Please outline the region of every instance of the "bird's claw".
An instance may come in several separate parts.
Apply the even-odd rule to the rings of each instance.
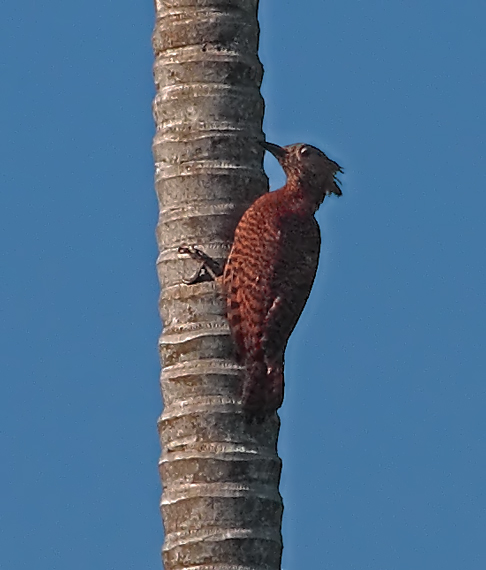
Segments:
[[[197,269],[190,277],[183,277],[182,282],[187,285],[195,284],[202,281],[215,280],[221,273],[219,265],[205,253],[193,246],[180,246],[178,249],[178,254],[183,255],[187,255],[192,259],[199,262]]]

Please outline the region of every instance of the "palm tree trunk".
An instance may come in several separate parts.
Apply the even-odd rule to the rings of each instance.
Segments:
[[[230,247],[236,224],[247,207],[269,187],[262,169],[263,150],[258,143],[262,138],[263,103],[259,90],[263,70],[258,58],[258,0],[156,0],[156,24],[152,41],[156,58],[154,72],[157,93],[154,102],[156,129],[153,147],[155,162],[155,181],[160,210],[157,237],[160,253],[157,264],[161,287],[160,310],[164,328],[160,339],[161,381],[164,409],[158,424],[162,450],[160,469],[163,488],[161,507],[165,531],[163,558],[166,570],[276,570],[280,568],[282,503],[278,488],[281,466],[276,450],[279,425],[277,415],[262,424],[246,425],[237,398],[241,372],[233,359],[233,347],[225,315],[224,303],[218,282],[208,280],[188,286],[181,281],[195,271],[197,263],[178,254],[179,245],[195,245],[223,265]]]

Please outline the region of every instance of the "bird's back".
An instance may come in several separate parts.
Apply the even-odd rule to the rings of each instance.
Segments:
[[[223,280],[227,296],[227,313],[239,359],[246,369],[242,393],[244,407],[257,415],[266,415],[280,407],[283,397],[283,364],[285,347],[303,309],[310,292],[317,268],[320,245],[320,235],[317,223],[313,215],[293,211],[290,207],[284,188],[263,195],[246,211],[236,229],[234,241],[225,269]]]

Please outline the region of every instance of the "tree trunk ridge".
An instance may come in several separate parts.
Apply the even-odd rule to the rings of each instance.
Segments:
[[[159,345],[162,364],[161,386],[165,409],[158,422],[162,451],[159,466],[164,490],[161,503],[165,532],[163,555],[165,570],[280,570],[282,501],[278,490],[281,462],[276,452],[279,422],[276,415],[262,424],[246,424],[238,400],[241,369],[236,363],[219,282],[205,281],[187,286],[181,280],[195,271],[198,263],[177,253],[180,245],[196,245],[223,266],[231,246],[234,230],[243,212],[260,195],[268,190],[268,181],[262,169],[263,151],[258,142],[264,139],[261,130],[264,106],[259,89],[263,72],[258,56],[258,0],[156,0],[156,22],[153,38],[156,93],[153,106],[156,128],[153,146],[156,190],[159,203],[159,219],[156,232],[160,254],[156,264],[161,285],[160,312],[164,326]]]

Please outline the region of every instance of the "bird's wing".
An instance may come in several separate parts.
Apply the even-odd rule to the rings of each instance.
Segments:
[[[276,261],[269,296],[271,303],[266,314],[263,327],[262,347],[266,357],[268,365],[271,366],[273,359],[281,359],[290,336],[295,327],[309,296],[317,270],[320,248],[320,232],[317,222],[313,217],[304,221],[300,219],[290,217],[284,221],[281,238],[282,242],[282,247]]]
[[[272,238],[272,221],[269,216],[264,214],[264,208],[250,208],[245,214],[239,224],[235,233],[234,243],[225,267],[223,279],[227,297],[227,315],[238,351],[241,360],[257,357],[257,353],[261,350],[261,343],[265,318],[272,304],[271,293],[271,287],[278,256],[278,242]]]
[[[285,347],[309,296],[317,268],[320,246],[320,233],[316,220],[312,217],[305,220],[290,215],[283,218],[279,215],[272,216],[272,211],[254,208],[243,217],[237,229],[233,246],[225,268],[224,281],[227,292],[228,317],[241,360],[259,360],[263,357],[267,363],[282,358]]]

